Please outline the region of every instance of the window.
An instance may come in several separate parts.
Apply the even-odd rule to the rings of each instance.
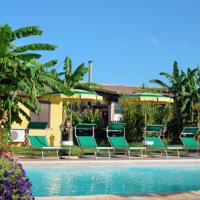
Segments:
[[[115,114],[121,114],[122,112],[121,105],[119,103],[115,103]]]
[[[40,112],[36,114],[32,112],[30,114],[31,121],[36,122],[36,121],[39,122],[48,122],[47,128],[48,127],[49,129],[50,125],[50,103],[48,102],[40,102],[41,108],[41,112]]]

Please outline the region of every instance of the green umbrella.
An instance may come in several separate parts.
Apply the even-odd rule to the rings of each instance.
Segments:
[[[160,94],[148,93],[137,93],[133,94],[125,95],[121,96],[119,100],[120,104],[125,105],[145,105],[144,110],[145,118],[145,128],[147,124],[147,107],[146,105],[160,105],[169,104],[173,103],[173,98]]]

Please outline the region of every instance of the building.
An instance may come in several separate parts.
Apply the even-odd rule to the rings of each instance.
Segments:
[[[28,109],[22,106],[22,109],[29,114],[31,121],[44,122],[48,122],[47,130],[30,130],[28,134],[39,135],[46,135],[47,140],[50,146],[59,146],[62,140],[61,133],[61,128],[63,124],[64,119],[63,112],[63,108],[64,96],[59,93],[53,92],[51,94],[40,97],[40,101],[42,109],[42,111],[36,115],[28,110]],[[103,116],[105,121],[108,123],[111,121],[119,121],[121,116],[121,107],[118,102],[120,95],[127,94],[131,94],[143,91],[143,87],[139,86],[116,85],[112,84],[99,84],[99,86],[95,86],[94,90],[100,95],[104,98],[104,104],[92,103],[93,108],[99,108],[104,114]],[[12,129],[19,129],[25,130],[29,122],[25,117],[21,116],[22,120],[22,124],[18,124],[14,123],[12,126]],[[82,106],[84,107],[84,103]],[[88,104],[85,105],[88,106]]]
[[[99,86],[94,89],[99,95],[103,96],[104,99],[107,107],[108,122],[111,121],[119,121],[121,117],[121,107],[119,103],[118,102],[119,98],[121,95],[137,93],[142,91],[142,87],[140,86],[131,86],[125,85],[107,84],[100,84]]]

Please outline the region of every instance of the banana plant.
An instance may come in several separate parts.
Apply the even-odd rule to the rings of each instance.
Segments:
[[[90,90],[89,86],[88,88],[87,85],[88,84],[80,83],[80,80],[81,82],[84,78],[84,77],[88,71],[88,69],[89,68],[85,67],[84,63],[80,64],[73,72],[72,65],[72,61],[70,57],[66,57],[64,61],[63,72],[59,73],[58,76],[62,79],[63,83],[67,88],[72,89],[76,88],[81,89],[86,89],[86,88]]]
[[[195,113],[197,113],[198,112],[193,109],[195,103],[199,102],[200,101],[199,84],[199,75],[198,73],[199,69],[198,67],[192,70],[189,68],[187,69],[186,80],[185,86],[183,88],[182,94],[183,98],[183,102],[182,111],[184,115],[185,120],[184,124],[188,125],[187,124],[188,121],[191,121],[191,125],[194,126],[195,117]]]
[[[194,103],[199,100],[199,69],[198,67],[192,70],[189,67],[186,74],[183,70],[179,70],[178,63],[175,61],[173,65],[173,69],[172,73],[161,72],[160,75],[165,77],[167,80],[167,82],[157,79],[150,80],[150,82],[158,84],[162,87],[166,89],[172,96],[174,100],[174,104],[172,106],[173,113],[173,117],[171,121],[169,123],[170,128],[169,126],[170,131],[174,133],[174,136],[178,138],[179,135],[184,126],[190,125],[189,124],[189,119],[188,117],[189,115],[193,123],[194,119],[194,112],[192,108]]]
[[[46,43],[35,43],[18,46],[15,45],[15,41],[24,38],[32,36],[40,36],[42,32],[39,27],[35,26],[30,26],[21,28],[14,30],[8,25],[5,25],[0,27],[0,92],[0,126],[7,126],[9,130],[12,122],[15,121],[20,122],[20,113],[28,119],[28,115],[24,112],[19,104],[21,104],[30,110],[35,111],[39,109],[38,95],[40,95],[44,90],[45,86],[52,88],[60,88],[63,90],[68,90],[64,86],[49,73],[46,69],[57,64],[56,60],[51,61],[44,64],[39,64],[38,60],[42,55],[37,52],[42,50],[51,51],[56,50],[56,46]],[[22,97],[26,96],[26,98]]]

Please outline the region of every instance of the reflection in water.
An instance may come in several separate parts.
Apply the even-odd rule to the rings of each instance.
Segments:
[[[83,167],[71,168],[67,167],[43,168],[34,167],[30,168],[26,168],[26,172],[33,184],[32,190],[35,196],[56,196],[79,195],[106,194],[131,194],[135,193],[158,192],[176,192],[181,191],[196,190],[200,189],[200,172],[199,167],[194,167],[155,167],[121,167],[123,168],[116,167]]]
[[[48,192],[49,196],[52,196],[56,194],[59,195],[61,191],[61,187],[62,177],[59,173],[54,173],[54,174],[53,178],[52,176],[45,177],[47,178],[45,187],[47,187]],[[50,182],[50,186],[49,188],[49,184]]]

